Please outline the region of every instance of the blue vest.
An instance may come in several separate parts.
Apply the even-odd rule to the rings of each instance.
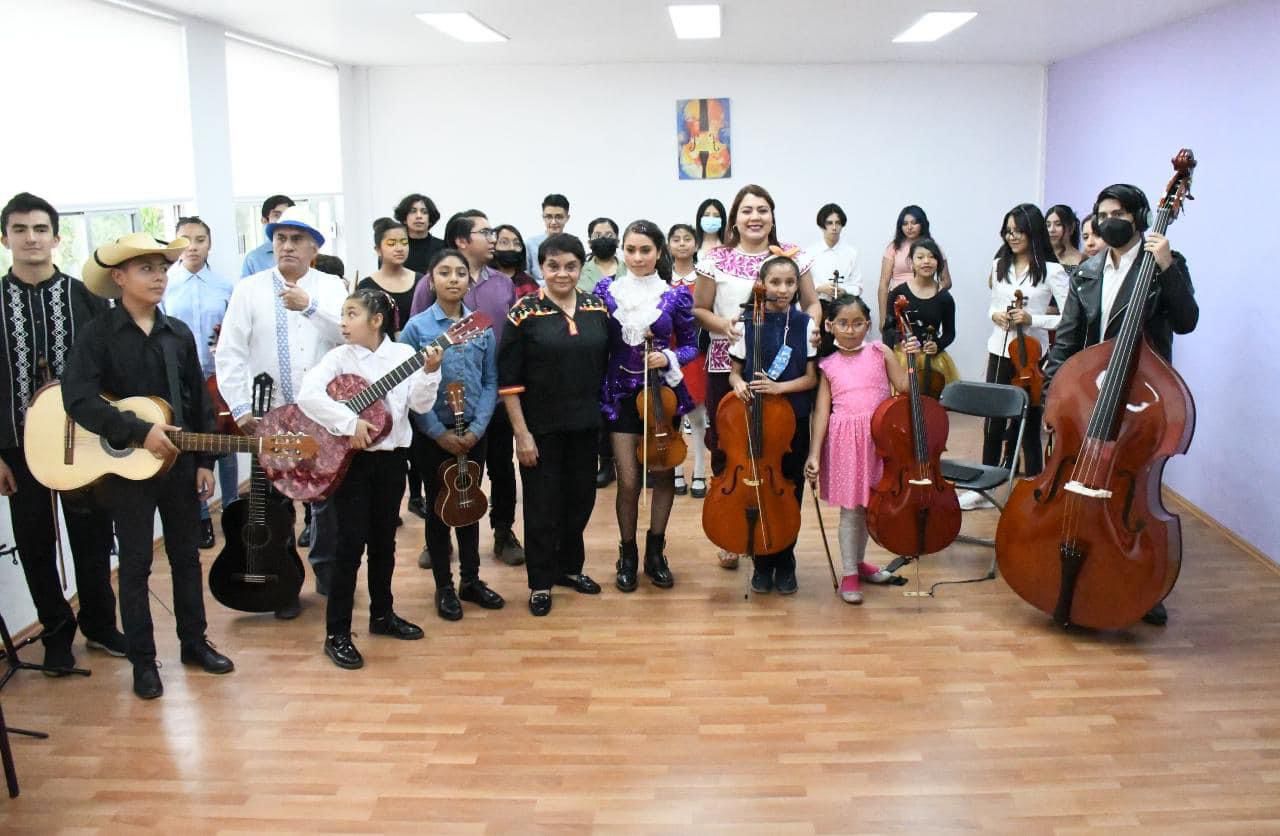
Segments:
[[[809,348],[807,335],[810,316],[792,307],[787,313],[766,313],[761,332],[761,360],[762,370],[767,372],[783,343],[783,336],[785,331],[787,345],[791,346],[791,355],[787,366],[776,379],[779,383],[804,376],[809,359],[808,354]],[[812,407],[814,390],[788,394],[788,396],[798,421],[809,417]],[[752,366],[752,353],[755,327],[748,319],[745,324],[745,358],[743,362],[743,379],[749,381],[754,378],[755,370]]]

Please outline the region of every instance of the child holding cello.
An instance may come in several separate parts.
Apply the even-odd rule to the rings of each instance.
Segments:
[[[762,262],[759,278],[766,292],[765,311],[760,336],[760,368],[754,368],[752,356],[756,327],[750,318],[746,321],[743,336],[730,347],[731,368],[729,382],[734,393],[746,404],[758,395],[784,395],[795,416],[796,429],[790,444],[790,451],[781,458],[782,476],[794,482],[797,506],[802,498],[804,464],[809,454],[809,418],[812,406],[812,391],[817,384],[815,360],[817,349],[811,336],[817,328],[810,316],[793,306],[799,287],[800,270],[796,262],[787,255],[778,255]],[[785,547],[768,554],[756,555],[751,587],[757,593],[777,592],[785,595],[797,592],[794,536]]]
[[[819,484],[822,499],[840,507],[839,540],[843,571],[839,592],[842,599],[851,604],[862,603],[861,579],[885,583],[889,574],[864,560],[868,538],[867,509],[871,489],[882,477],[883,462],[876,449],[871,430],[872,416],[879,405],[891,395],[890,386],[902,393],[910,387],[907,372],[892,350],[881,343],[866,340],[870,322],[870,309],[861,298],[844,293],[831,302],[823,327],[818,366],[820,373],[813,418],[811,450],[803,468],[809,482]],[[912,336],[902,346],[910,354],[918,350],[918,342]]]

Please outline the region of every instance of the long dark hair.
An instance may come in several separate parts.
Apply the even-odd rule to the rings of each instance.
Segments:
[[[922,235],[912,243],[908,252],[908,262],[913,261],[913,257],[916,250],[922,248],[927,249],[934,255],[937,265],[934,280],[938,281],[946,268],[946,261],[938,244],[931,238],[926,237]],[[915,268],[912,266],[913,274]]]
[[[924,210],[919,205],[908,205],[901,210],[898,216],[893,239],[893,249],[898,249],[907,240],[902,228],[906,218],[909,215],[916,219],[921,227],[921,231],[917,240],[931,238],[930,223]]]
[[[399,331],[398,312],[393,299],[386,291],[375,287],[364,287],[354,291],[346,298],[358,302],[368,313],[370,317],[381,314],[383,318],[380,328],[380,332],[383,337],[391,337]]]
[[[1056,215],[1066,231],[1067,238],[1075,249],[1079,249],[1081,245],[1080,222],[1073,209],[1065,204],[1057,204],[1049,207],[1044,214],[1047,223],[1048,216]]]
[[[868,323],[868,328],[872,320],[871,311],[868,304],[859,296],[842,291],[837,297],[827,304],[823,316],[824,324],[834,321],[842,310],[852,305],[856,305],[863,313]],[[828,327],[821,327],[820,332],[820,341],[818,349],[818,357],[824,357],[836,352],[834,334]]]
[[[740,242],[740,236],[736,228],[736,216],[745,197],[749,195],[753,195],[766,201],[771,211],[771,226],[768,236],[769,245],[779,246],[777,231],[776,204],[769,192],[761,186],[754,184],[749,184],[742,187],[736,195],[730,208],[729,215],[725,220],[725,225],[722,229],[721,238],[725,245],[732,248],[738,246]]]
[[[1014,261],[1013,251],[1005,238],[1005,231],[1011,218],[1017,229],[1028,239],[1030,263],[1029,272],[1034,287],[1046,278],[1048,262],[1058,263],[1048,235],[1045,220],[1038,207],[1030,203],[1021,203],[1005,214],[1001,224],[1000,233],[1002,244],[996,254],[996,280],[1008,282],[1008,270]]]
[[[698,207],[693,226],[695,241],[696,248],[701,248],[705,234],[701,227],[701,219],[706,212],[707,208],[712,207],[716,208],[720,214],[722,225],[719,238],[723,243],[728,222],[728,213],[721,201],[715,198],[709,198],[702,201]]]
[[[658,256],[656,264],[656,272],[665,283],[670,284],[672,277],[672,260],[666,244],[666,239],[658,225],[652,221],[641,219],[628,224],[621,237],[620,243],[625,247],[625,239],[632,234],[637,234],[645,236],[653,243],[657,250]]]

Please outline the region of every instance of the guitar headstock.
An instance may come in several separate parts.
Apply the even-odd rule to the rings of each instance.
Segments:
[[[256,375],[253,381],[252,400],[252,414],[256,417],[262,417],[270,410],[273,397],[274,382],[272,376],[265,372]]]
[[[443,335],[449,345],[459,345],[475,339],[479,337],[492,326],[492,319],[484,312],[474,311],[450,327]]]
[[[1170,220],[1176,219],[1180,214],[1184,206],[1185,201],[1194,199],[1190,192],[1194,170],[1198,163],[1192,150],[1188,148],[1182,148],[1171,161],[1176,172],[1167,185],[1165,194],[1160,203],[1160,208],[1167,210]]]
[[[261,438],[262,447],[261,452],[267,455],[292,460],[313,459],[318,450],[318,445],[315,439],[308,435],[301,433],[294,432],[265,436]]]
[[[463,383],[459,381],[447,383],[445,390],[445,394],[446,400],[451,410],[455,416],[460,416],[464,414],[465,408],[465,388]]]

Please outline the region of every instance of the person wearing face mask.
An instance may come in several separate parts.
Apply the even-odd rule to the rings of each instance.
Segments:
[[[601,280],[627,274],[625,264],[618,258],[619,234],[619,227],[611,218],[601,217],[593,220],[588,227],[588,249],[590,254],[582,268],[577,288],[584,292],[591,292]]]
[[[493,266],[511,279],[518,298],[531,293],[537,292],[539,285],[536,279],[525,269],[527,265],[526,246],[523,237],[517,228],[509,224],[502,224],[495,228],[497,235]]]
[[[1115,336],[1121,327],[1144,252],[1153,254],[1156,275],[1149,296],[1143,303],[1146,314],[1143,332],[1152,349],[1167,362],[1172,362],[1173,335],[1191,333],[1198,323],[1199,310],[1185,257],[1172,249],[1167,237],[1148,231],[1152,211],[1143,190],[1128,184],[1113,184],[1099,192],[1092,214],[1093,224],[1107,247],[1084,261],[1071,277],[1068,294],[1056,334],[1056,341],[1048,353],[1044,373],[1045,399],[1052,398],[1052,379],[1064,362],[1083,349]],[[1162,601],[1142,619],[1157,626],[1165,624],[1168,616]]]
[[[714,198],[708,198],[699,205],[693,226],[695,231],[696,254],[698,258],[705,256],[710,251],[723,245],[722,235],[727,212],[722,202]]]

